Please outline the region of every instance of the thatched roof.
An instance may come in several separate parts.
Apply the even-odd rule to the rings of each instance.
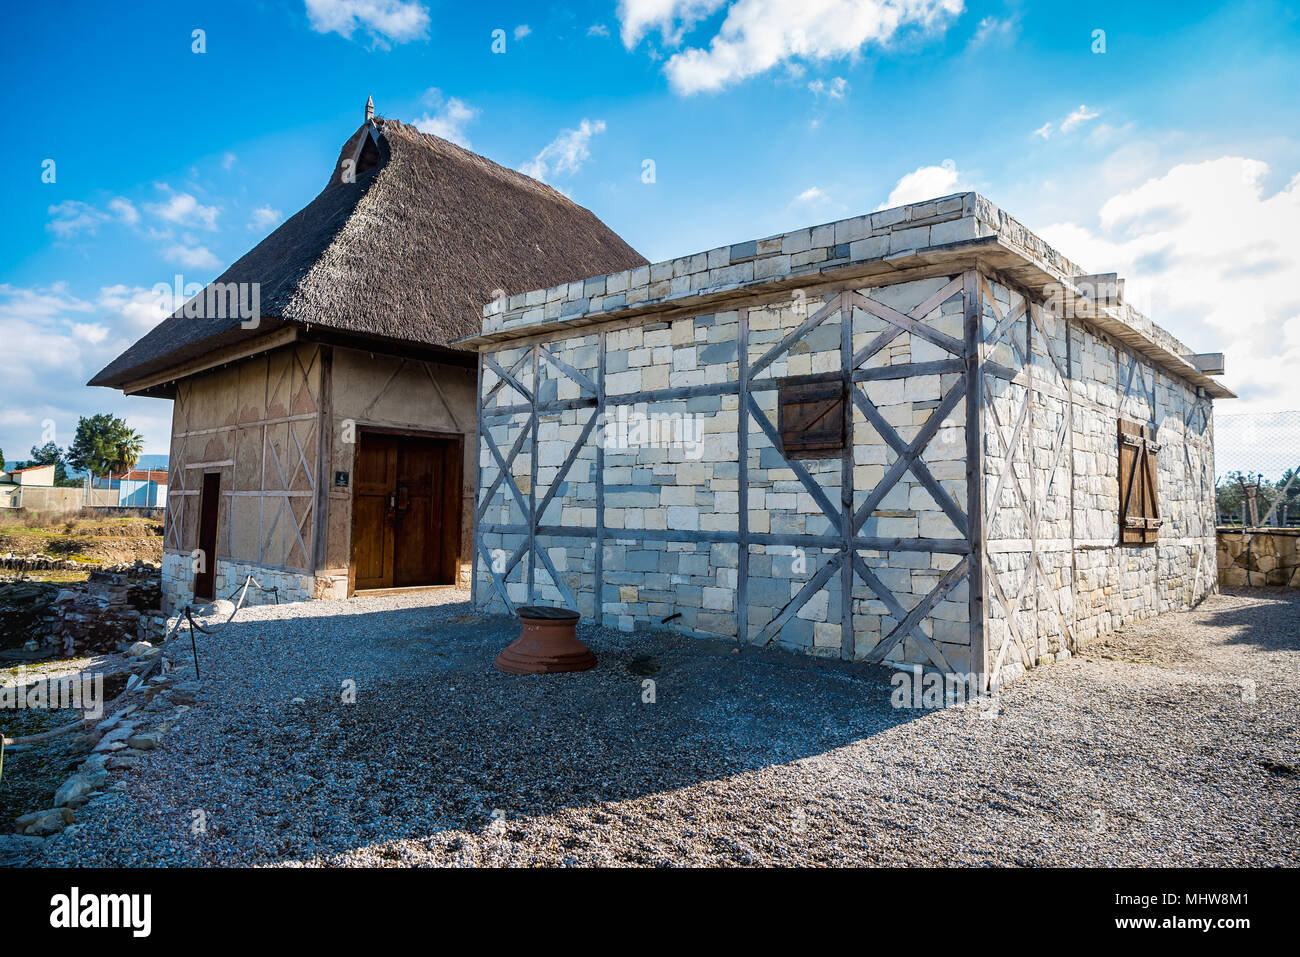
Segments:
[[[259,283],[263,323],[255,330],[242,330],[239,318],[186,318],[177,310],[96,375],[89,384],[119,388],[228,346],[263,335],[277,323],[296,323],[342,335],[409,342],[428,347],[442,347],[480,331],[483,307],[499,289],[511,294],[643,265],[647,261],[592,214],[547,185],[395,120],[377,119],[357,130],[343,147],[328,185],[316,198],[225,271],[215,283]],[[344,182],[347,164],[359,171],[354,182]]]

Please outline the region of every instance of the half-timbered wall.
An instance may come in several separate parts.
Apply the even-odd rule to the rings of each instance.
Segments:
[[[963,276],[957,274],[879,286],[807,288],[772,302],[589,330],[483,353],[477,598],[486,606],[504,610],[529,601],[563,604],[626,630],[663,627],[694,634],[723,635],[843,658],[926,663],[961,672],[971,668],[968,518],[966,485],[968,377]],[[784,456],[775,426],[780,385],[828,376],[843,382],[852,405],[846,451],[835,458],[803,459]]]
[[[992,682],[1009,680],[1028,667],[1078,652],[1080,644],[1137,620],[1189,606],[1215,589],[1215,544],[1211,399],[1158,369],[1130,349],[1091,330],[1084,322],[1055,315],[1051,309],[1005,284],[982,277],[983,470],[985,487],[988,672]],[[1158,493],[1163,521],[1156,544],[1120,545],[1118,424],[1121,419],[1157,430]]]
[[[278,587],[280,601],[347,597],[351,539],[351,483],[357,434],[365,429],[464,435],[465,455],[460,584],[469,586],[473,507],[475,386],[473,369],[308,343],[284,347],[178,383],[174,404],[163,566],[164,601],[169,612],[193,597],[193,550],[197,547],[199,495],[205,470],[221,473],[216,586],[219,598],[227,595],[252,574],[261,585]],[[273,601],[269,594],[251,589],[247,599],[253,603]],[[334,484],[335,472],[348,473],[347,485]]]
[[[871,285],[826,284],[699,310],[577,327],[482,349],[476,602],[501,611],[529,602],[564,605],[625,630],[659,628],[786,646],[819,655],[931,666],[1004,682],[1042,661],[1069,655],[1084,641],[1134,620],[1187,605],[1213,589],[1213,471],[1209,399],[1078,320],[1063,317],[987,272],[973,269]],[[829,377],[843,380],[853,406],[846,455],[802,460],[784,455],[776,428],[778,386]],[[1117,419],[1122,416],[1158,429],[1161,506],[1166,520],[1156,546],[1118,546]],[[652,423],[688,423],[663,442]]]
[[[457,580],[462,587],[469,587],[471,574],[473,490],[474,475],[475,381],[473,368],[381,355],[348,348],[332,347],[330,362],[330,402],[325,416],[330,424],[327,442],[328,532],[317,575],[322,597],[343,597],[347,594],[352,532],[352,483],[358,434],[366,429],[419,434],[459,435],[464,436],[461,562]],[[333,477],[338,471],[349,474],[348,485],[336,485]]]
[[[164,539],[163,597],[169,610],[191,600],[193,592],[193,551],[197,548],[200,493],[205,472],[218,472],[221,477],[221,498],[218,514],[216,588],[220,597],[252,574],[282,588],[281,599],[311,597],[314,550],[322,376],[321,352],[314,343],[285,347],[179,383],[173,406],[173,426]]]

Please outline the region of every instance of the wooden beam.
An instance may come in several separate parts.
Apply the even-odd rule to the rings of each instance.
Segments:
[[[841,659],[852,660],[855,653],[855,639],[853,617],[853,594],[854,575],[852,558],[856,557],[853,540],[855,531],[853,524],[854,484],[855,417],[851,405],[844,409],[846,441],[841,457],[841,506],[840,510],[842,543],[845,558],[841,563]],[[853,382],[853,310],[845,303],[840,312],[842,392],[845,397],[860,390]]]
[[[968,536],[970,547],[968,590],[968,615],[970,630],[970,671],[976,676],[980,694],[987,690],[984,579],[986,520],[984,507],[983,414],[983,361],[984,357],[983,316],[980,275],[972,268],[963,276],[966,404],[966,473]]]
[[[749,543],[749,476],[748,469],[749,399],[750,374],[748,356],[749,339],[748,308],[740,308],[738,318],[738,380],[739,386],[737,447],[738,453],[737,578],[736,597],[737,641],[742,644],[747,643],[749,627],[748,607]]]
[[[754,363],[750,372],[751,377],[756,377],[780,356],[822,322],[842,305],[842,296],[837,294],[770,349]]]

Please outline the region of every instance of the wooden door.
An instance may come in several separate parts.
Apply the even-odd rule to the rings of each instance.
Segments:
[[[198,546],[202,562],[196,571],[194,581],[194,598],[211,602],[215,597],[215,571],[216,567],[220,492],[220,473],[204,473],[201,491]]]
[[[352,541],[354,569],[354,587],[358,589],[390,587],[393,583],[393,546],[396,511],[395,493],[397,460],[397,439],[389,436],[361,434],[354,467]]]
[[[363,435],[358,448],[353,495],[353,552],[355,589],[455,584],[459,559],[462,455],[460,439],[375,435]]]
[[[441,479],[439,450],[432,441],[408,439],[403,441],[398,448],[396,475],[396,499],[397,533],[395,537],[393,584],[397,587],[436,584],[439,557],[435,537],[441,510],[434,493]]]

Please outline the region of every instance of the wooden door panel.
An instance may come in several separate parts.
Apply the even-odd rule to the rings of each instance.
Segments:
[[[439,449],[432,440],[406,439],[398,447],[396,474],[397,520],[394,547],[394,586],[408,586],[434,584],[436,575],[434,556],[434,529],[438,516],[433,491],[439,468]]]
[[[393,585],[393,549],[395,510],[392,505],[396,482],[397,444],[391,437],[363,435],[359,443],[354,468],[352,541],[353,545],[354,587],[361,589],[387,587]]]
[[[459,439],[372,435],[362,436],[354,467],[353,502],[353,549],[354,587],[358,589],[455,584],[460,547],[462,450]]]
[[[443,478],[440,498],[442,515],[441,528],[439,584],[456,584],[458,571],[461,543],[463,465],[462,444],[459,440],[448,440],[444,446],[444,456],[441,472]]]

